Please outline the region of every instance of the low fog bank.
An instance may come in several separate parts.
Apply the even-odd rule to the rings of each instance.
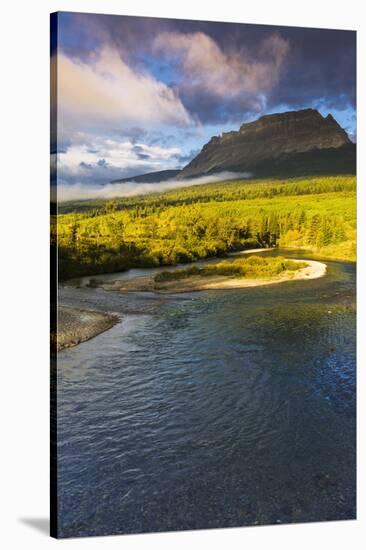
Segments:
[[[60,183],[57,187],[57,194],[58,202],[63,202],[76,200],[99,199],[109,199],[119,197],[128,197],[166,191],[173,189],[218,182],[223,181],[241,179],[247,179],[253,176],[251,173],[243,172],[222,172],[220,173],[184,180],[171,179],[163,182],[151,183],[143,183],[131,182],[108,184],[101,186],[91,186],[79,184],[68,185]]]

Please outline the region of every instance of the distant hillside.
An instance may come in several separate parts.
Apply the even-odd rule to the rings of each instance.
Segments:
[[[111,181],[111,183],[125,183],[129,182],[144,183],[152,183],[166,181],[174,178],[180,174],[181,170],[164,170],[162,171],[152,172],[131,177]]]
[[[356,157],[356,147],[349,139],[346,133],[331,115],[324,117],[315,109],[302,110],[263,116],[256,121],[242,125],[239,130],[225,133],[220,136],[215,136],[204,146],[199,154],[181,171],[179,178],[189,178],[222,171],[250,171],[255,176],[277,176],[347,173],[355,173]]]

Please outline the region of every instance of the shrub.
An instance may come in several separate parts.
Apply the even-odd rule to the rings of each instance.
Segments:
[[[186,269],[182,269],[171,271],[164,271],[158,274],[154,278],[154,282],[163,282],[181,280],[193,276],[221,276],[236,277],[259,278],[265,278],[275,276],[287,271],[295,271],[303,268],[307,266],[307,262],[296,262],[291,260],[287,260],[283,257],[271,257],[251,256],[247,258],[241,258],[226,260],[201,267],[193,266]]]

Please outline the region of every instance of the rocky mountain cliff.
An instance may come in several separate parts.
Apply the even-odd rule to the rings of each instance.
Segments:
[[[238,131],[232,131],[214,137],[203,147],[201,151],[179,174],[178,178],[189,178],[211,173],[226,171],[252,172],[254,176],[295,175],[305,175],[319,173],[355,173],[355,146],[331,114],[324,118],[315,108],[302,110],[262,116],[256,121],[243,124]]]

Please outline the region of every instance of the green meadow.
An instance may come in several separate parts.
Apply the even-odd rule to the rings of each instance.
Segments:
[[[229,252],[247,249],[272,247],[306,249],[323,258],[356,261],[356,180],[354,176],[328,176],[279,180],[246,180],[202,185],[176,189],[167,192],[106,200],[77,201],[60,204],[58,216],[52,219],[52,244],[58,244],[60,278],[117,271],[137,267],[152,267],[190,262],[207,257],[224,256]]]

